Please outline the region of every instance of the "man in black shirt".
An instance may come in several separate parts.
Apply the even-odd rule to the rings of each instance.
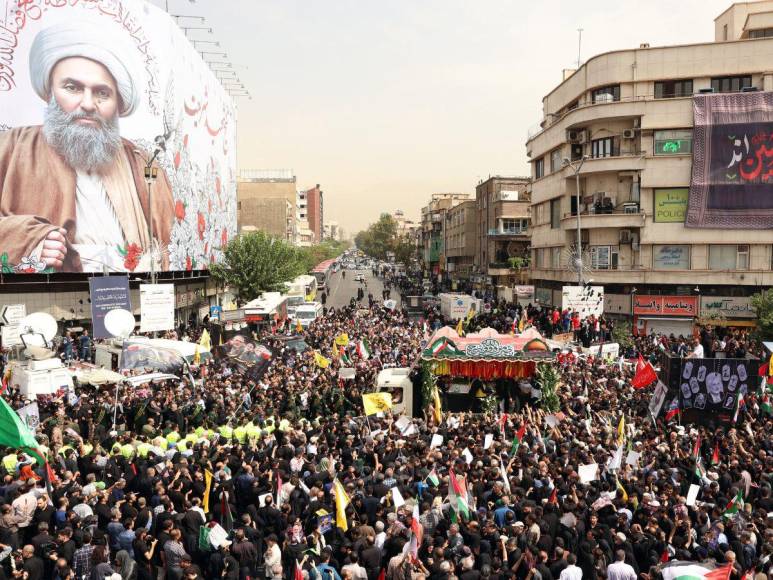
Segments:
[[[23,566],[22,570],[25,574],[25,580],[43,580],[45,576],[44,571],[44,563],[42,559],[35,554],[35,548],[31,545],[25,545],[22,550]]]

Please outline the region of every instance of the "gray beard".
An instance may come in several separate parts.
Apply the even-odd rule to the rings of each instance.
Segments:
[[[113,162],[122,144],[119,129],[117,115],[107,121],[95,113],[74,112],[69,114],[63,110],[52,96],[45,113],[43,132],[48,144],[63,157],[66,163],[74,169],[90,173],[103,173]],[[94,119],[98,126],[83,125],[75,122],[79,119]]]

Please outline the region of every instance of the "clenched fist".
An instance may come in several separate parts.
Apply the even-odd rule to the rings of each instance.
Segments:
[[[65,236],[67,232],[64,228],[60,228],[50,232],[44,240],[40,257],[40,260],[45,263],[47,267],[52,267],[56,269],[61,269],[67,253],[67,249]]]

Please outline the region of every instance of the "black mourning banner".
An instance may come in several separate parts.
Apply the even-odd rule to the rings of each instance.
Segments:
[[[730,420],[734,413],[739,394],[755,390],[759,361],[751,359],[682,359],[678,378],[679,402],[684,416],[689,420],[699,419],[701,414],[711,414],[723,420]],[[672,377],[672,384],[677,382],[676,377]]]

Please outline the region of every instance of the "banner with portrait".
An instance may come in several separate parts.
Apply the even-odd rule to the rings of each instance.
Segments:
[[[222,258],[222,249],[236,233],[236,110],[231,97],[172,18],[147,0],[0,0],[0,267],[3,273],[109,272],[148,272],[154,262],[157,270],[202,270]]]
[[[773,197],[770,193],[773,182],[773,92],[749,92],[742,93],[700,94],[694,96],[694,137],[692,175],[685,227],[697,228],[744,229],[773,229]]]
[[[242,334],[237,334],[224,344],[216,348],[215,356],[233,363],[240,371],[244,372],[246,379],[258,381],[272,364],[275,354],[273,349],[261,344]]]
[[[729,420],[733,415],[739,394],[746,395],[750,387],[753,389],[760,361],[752,359],[717,359],[703,358],[701,359],[682,359],[680,364],[679,387],[679,402],[685,418],[689,420],[694,420],[703,414],[719,415],[722,419]]]

